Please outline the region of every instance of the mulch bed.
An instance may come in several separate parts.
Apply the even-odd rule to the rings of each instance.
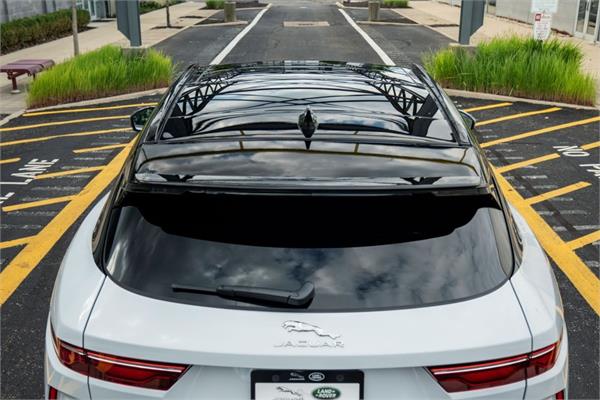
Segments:
[[[236,3],[236,9],[250,8],[265,7],[266,7],[266,4],[262,3],[259,1],[250,1],[248,2]],[[201,9],[201,10],[205,9],[209,9],[205,6],[199,9]]]
[[[367,8],[368,6],[369,1],[353,1],[351,2],[347,1],[343,1],[343,5],[347,7],[362,7]],[[390,5],[384,4],[380,4],[381,9],[382,8],[402,8],[400,7],[395,7]]]

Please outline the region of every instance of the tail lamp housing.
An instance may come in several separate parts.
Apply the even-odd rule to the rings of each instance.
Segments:
[[[56,353],[61,363],[68,368],[74,371],[93,378],[120,384],[150,389],[163,390],[169,390],[188,369],[188,365],[175,364],[140,360],[115,356],[88,350],[67,343],[57,338],[52,330],[53,341]]]
[[[558,356],[561,340],[551,345],[527,354],[500,359],[476,363],[433,367],[429,368],[430,373],[447,392],[457,392],[489,388],[521,381],[541,374],[551,369],[554,365]]]

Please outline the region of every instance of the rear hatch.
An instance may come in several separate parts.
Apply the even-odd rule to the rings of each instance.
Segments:
[[[511,250],[502,212],[489,195],[455,196],[411,195],[380,197],[267,196],[136,194],[129,193],[118,205],[108,243],[109,250],[105,268],[109,275],[95,304],[84,335],[85,349],[123,357],[193,366],[166,392],[135,388],[131,396],[251,399],[252,371],[263,370],[300,373],[330,371],[361,371],[364,375],[364,398],[458,398],[444,391],[424,367],[484,361],[531,352],[531,338],[517,300],[507,279],[512,269]],[[240,285],[293,291],[308,281],[315,285],[315,297],[301,308],[194,293],[173,292],[172,283],[212,289],[219,285]],[[90,378],[91,397],[123,397],[123,386]],[[525,383],[521,381],[497,388],[478,391],[516,399],[523,396]]]

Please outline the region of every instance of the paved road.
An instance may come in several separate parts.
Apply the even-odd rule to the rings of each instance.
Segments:
[[[1,176],[3,184],[1,189],[0,258],[2,288],[13,287],[1,310],[2,376],[0,398],[39,398],[43,391],[43,334],[53,282],[63,253],[80,219],[81,205],[89,194],[104,192],[97,178],[106,172],[133,136],[128,126],[127,115],[137,108],[157,100],[157,96],[79,109],[65,109],[57,113],[23,116],[0,128]],[[570,339],[571,361],[571,396],[582,399],[599,398],[598,365],[599,342],[598,316],[587,301],[593,296],[586,290],[585,277],[597,279],[599,254],[598,235],[600,231],[598,209],[599,181],[594,165],[599,163],[598,111],[566,108],[558,109],[549,105],[472,100],[456,97],[455,101],[479,120],[478,136],[492,163],[502,175],[504,183],[516,205],[530,213],[543,240],[548,243],[549,254],[557,259],[556,272],[563,298]],[[331,1],[277,0],[256,25],[228,54],[224,62],[282,59],[320,59],[381,62],[378,55],[346,20]],[[394,62],[419,61],[422,54],[447,44],[448,39],[422,26],[410,25],[375,26],[358,24]],[[184,66],[191,62],[209,63],[245,26],[205,26],[190,28],[157,46]],[[284,27],[284,21],[325,21],[329,26],[293,28]],[[243,18],[250,20],[260,11],[248,10]],[[363,18],[360,12],[349,12],[356,22]],[[46,254],[39,249],[52,248]]]

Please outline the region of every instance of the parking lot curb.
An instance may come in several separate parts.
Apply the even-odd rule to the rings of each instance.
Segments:
[[[600,110],[600,106],[586,106],[574,104],[541,100],[531,99],[511,96],[491,94],[487,93],[466,91],[465,90],[449,89],[445,88],[446,93],[451,96],[471,98],[475,99],[492,100],[514,102],[525,102],[533,104],[556,106],[566,108],[573,108],[589,110]]]

